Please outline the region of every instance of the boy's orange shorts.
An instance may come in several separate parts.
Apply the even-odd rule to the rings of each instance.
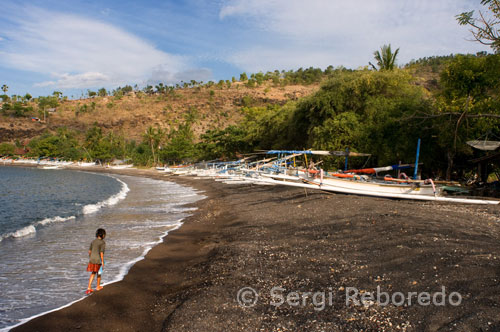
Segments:
[[[87,267],[87,272],[91,272],[96,273],[98,272],[101,266],[101,264],[97,264],[89,263]]]

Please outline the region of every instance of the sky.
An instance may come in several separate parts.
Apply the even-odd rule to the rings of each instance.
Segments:
[[[128,84],[142,87],[160,83],[171,84],[193,80],[206,82],[238,78],[240,74],[314,67],[342,66],[355,69],[368,65],[373,59],[373,52],[388,43],[394,49],[399,48],[398,64],[403,65],[414,59],[430,56],[491,51],[488,47],[472,41],[469,28],[458,25],[455,16],[463,11],[484,10],[479,0],[208,0],[98,0],[2,0],[0,14],[0,85],[6,84],[9,88],[7,94],[48,95],[57,90],[76,98],[90,90],[95,91],[102,87],[111,90]]]

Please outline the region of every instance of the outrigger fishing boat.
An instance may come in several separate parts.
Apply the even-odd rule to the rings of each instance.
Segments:
[[[278,158],[274,165],[266,170],[261,170],[258,177],[252,180],[256,182],[262,181],[277,184],[308,188],[312,188],[341,193],[390,198],[421,200],[451,202],[475,204],[500,204],[497,200],[474,199],[450,197],[443,196],[442,183],[437,183],[431,179],[423,180],[411,179],[405,175],[400,178],[393,178],[387,175],[380,177],[373,176],[385,171],[399,170],[403,169],[414,168],[416,177],[418,164],[393,165],[384,167],[348,170],[341,172],[327,172],[320,168],[311,167],[305,168],[289,167],[289,160],[301,155],[307,156],[320,155],[345,156],[347,161],[348,156],[368,156],[368,154],[338,151],[315,151],[307,150],[303,151],[289,150],[273,150],[266,153],[271,154],[277,154]]]
[[[426,195],[434,196],[440,193],[440,189],[434,185],[433,181],[409,181],[409,179],[404,179],[397,181],[389,177],[379,178],[370,176],[364,174],[377,174],[383,171],[398,170],[413,167],[413,165],[395,165],[386,167],[355,170],[349,170],[342,172],[327,172],[322,169],[316,169],[313,167],[303,169],[292,168],[276,166],[276,173],[261,173],[262,176],[279,180],[284,180],[300,182],[307,184],[339,189],[352,190],[374,195],[378,193],[387,194]],[[345,156],[369,156],[369,154],[365,154],[337,151],[332,152],[326,151],[313,151],[309,150],[303,151],[291,151],[273,150],[266,153],[270,154],[289,155],[279,160],[285,160],[302,155],[306,156],[319,155],[334,155],[345,154]]]
[[[281,150],[272,150],[258,153],[269,155],[269,157],[258,161],[250,161],[250,157],[230,162],[212,161],[194,165],[189,165],[190,171],[187,171],[186,166],[181,166],[182,171],[177,174],[212,178],[223,183],[232,184],[249,183],[263,185],[283,185],[324,190],[339,193],[391,198],[477,204],[499,204],[498,200],[460,198],[444,196],[443,187],[449,182],[428,180],[421,180],[417,178],[418,162],[418,153],[415,164],[394,165],[374,168],[347,169],[348,157],[356,157],[371,156],[369,154],[347,151]],[[311,159],[312,155],[345,157],[345,171],[328,172],[318,167],[322,162],[314,164]],[[402,170],[414,168],[413,178],[408,177]],[[391,171],[398,171],[398,177],[394,178],[388,174],[383,174]],[[297,161],[298,157],[303,157],[305,161],[300,167]]]

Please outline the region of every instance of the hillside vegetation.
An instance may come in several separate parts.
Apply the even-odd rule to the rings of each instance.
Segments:
[[[366,164],[381,165],[413,161],[418,138],[422,138],[422,156],[426,172],[433,177],[461,177],[473,167],[466,162],[477,153],[466,144],[467,140],[500,135],[498,124],[500,117],[499,101],[500,63],[498,55],[479,54],[474,56],[433,57],[414,61],[402,68],[383,70],[329,68],[324,71],[312,68],[295,72],[258,74],[236,80],[204,84],[194,82],[175,87],[157,86],[135,92],[119,88],[110,96],[98,97],[96,93],[84,100],[67,100],[56,95],[56,112],[50,115],[46,123],[31,122],[26,116],[35,114],[40,118],[48,100],[23,101],[16,111],[11,99],[7,110],[4,103],[0,140],[21,145],[25,138],[31,139],[29,146],[31,155],[83,159],[131,159],[134,163],[147,165],[223,158],[230,159],[244,153],[262,149],[314,149],[343,150],[348,146],[351,150],[372,153],[373,157]],[[333,158],[324,162],[327,167],[339,167],[342,161]],[[367,162],[353,160],[354,165]],[[4,154],[10,149],[4,144]]]
[[[155,93],[147,94],[141,91],[128,93],[124,95],[86,98],[78,100],[72,100],[57,98],[56,109],[55,113],[46,113],[47,121],[43,122],[44,115],[36,100],[27,102],[17,101],[25,105],[25,111],[17,115],[15,109],[4,109],[0,114],[0,142],[13,142],[17,139],[22,141],[31,139],[46,131],[54,131],[58,128],[64,126],[71,130],[84,132],[95,124],[103,129],[106,134],[110,131],[122,134],[130,139],[141,140],[144,132],[150,126],[165,128],[177,127],[179,123],[183,121],[186,115],[194,116],[193,123],[193,131],[197,137],[208,129],[221,128],[239,121],[242,116],[241,108],[266,105],[281,105],[290,100],[294,100],[310,94],[319,88],[319,84],[303,85],[291,85],[279,87],[267,83],[254,88],[249,88],[244,84],[237,82],[228,87],[212,87],[181,88],[164,94]],[[32,117],[40,118],[42,122],[32,121]]]

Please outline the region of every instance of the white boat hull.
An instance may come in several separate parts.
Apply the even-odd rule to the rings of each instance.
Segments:
[[[367,192],[351,189],[340,188],[327,185],[319,185],[296,182],[275,180],[271,178],[253,178],[252,181],[257,183],[262,182],[260,183],[278,184],[290,186],[324,190],[333,192],[366,196],[370,196],[388,198],[404,199],[428,201],[446,202],[455,203],[493,205],[498,205],[500,201],[496,200],[471,199],[465,198],[458,198],[426,195],[408,194],[385,193]]]
[[[440,194],[440,189],[436,187],[436,192],[434,192],[434,188],[430,185],[411,184],[401,183],[392,183],[373,181],[336,178],[329,177],[322,180],[318,178],[309,177],[306,175],[297,176],[285,175],[260,174],[263,176],[271,178],[285,180],[301,182],[304,181],[308,182],[313,185],[318,185],[329,186],[341,189],[352,190],[369,193],[419,195],[427,195],[434,196]]]
[[[374,181],[366,181],[346,179],[327,178],[321,180],[317,178],[308,180],[317,184],[321,184],[346,189],[351,189],[365,192],[412,195],[428,195],[433,196],[440,193],[438,187],[435,192],[432,186],[428,185],[397,183],[390,183]]]

